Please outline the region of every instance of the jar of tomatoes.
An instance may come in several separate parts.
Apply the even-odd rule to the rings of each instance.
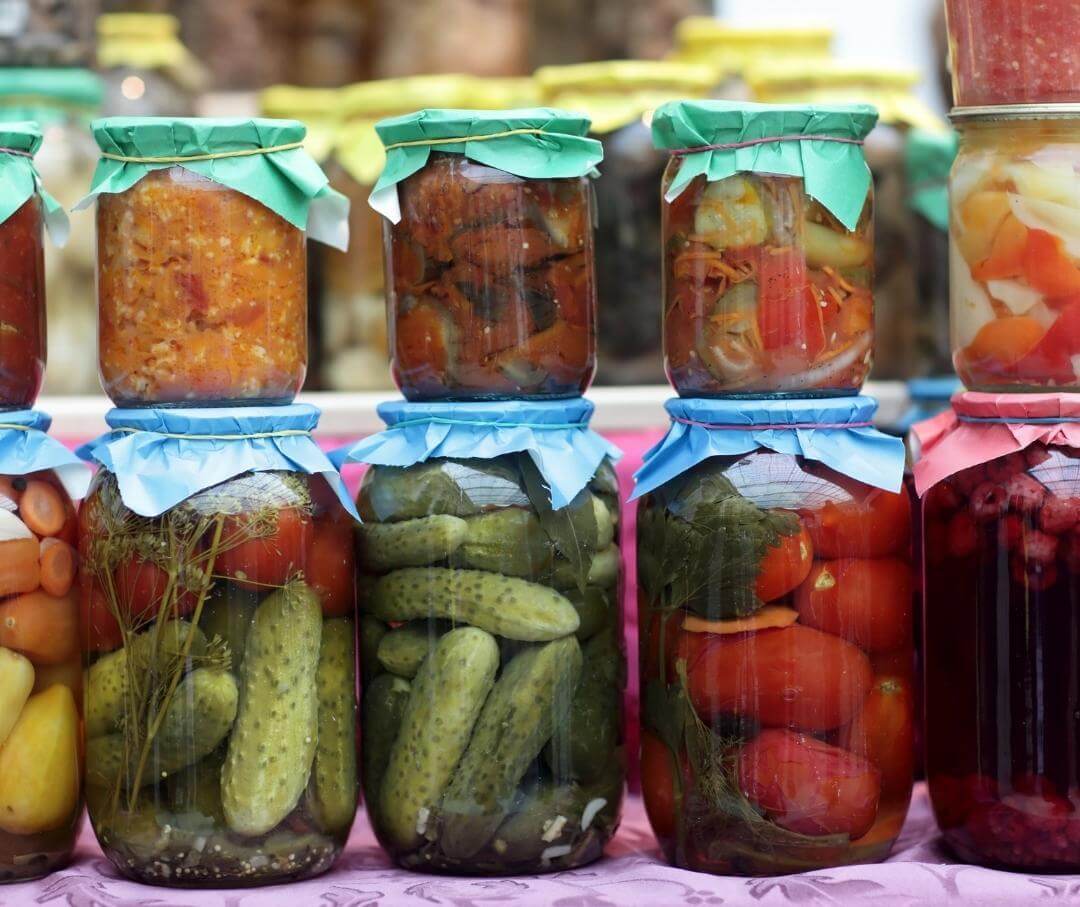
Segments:
[[[961,134],[961,144],[950,182],[950,252],[952,347],[956,372],[969,389],[983,391],[1080,390],[1080,241],[1076,226],[1080,203],[1072,189],[1080,156],[1080,106],[954,111],[953,118]]]
[[[787,107],[718,101],[667,103],[657,110],[652,123],[654,143],[672,154],[663,182],[664,355],[668,376],[679,395],[700,397],[782,395],[821,396],[857,393],[869,371],[873,340],[873,189],[860,144],[877,119],[869,106]]]
[[[339,454],[347,462],[371,462],[360,490],[359,569],[370,581],[361,627],[363,676],[363,781],[368,814],[381,845],[404,868],[464,874],[497,875],[559,871],[596,860],[619,823],[626,763],[621,705],[626,669],[621,615],[618,487],[610,459],[613,449],[585,428],[592,406],[582,400],[534,404],[390,404],[379,407],[389,429]],[[424,443],[433,431],[443,438],[436,446]]]
[[[914,760],[911,529],[909,497],[902,491],[903,444],[868,427],[877,404],[865,397],[754,403],[685,399],[668,402],[673,427],[637,473],[640,655],[642,702],[642,786],[649,819],[668,860],[678,866],[721,874],[773,875],[883,859],[901,830],[910,798]]]
[[[933,808],[947,843],[962,861],[1029,872],[1076,872],[1080,867],[1080,762],[1075,743],[1080,730],[1076,701],[1078,616],[1074,604],[1080,591],[1080,482],[1077,478],[1080,459],[1080,395],[1004,396],[969,392],[956,396],[952,410],[915,427],[923,448],[914,472],[924,511],[925,613],[926,771]]]
[[[546,102],[565,109],[586,111],[591,121],[590,131],[604,146],[604,173],[595,181],[597,210],[596,273],[598,304],[598,382],[602,384],[651,384],[663,382],[662,362],[656,353],[661,344],[660,323],[655,317],[656,302],[661,292],[661,218],[655,195],[667,162],[667,154],[653,147],[647,118],[658,105],[679,97],[706,97],[715,81],[714,67],[698,64],[634,60],[542,67],[535,75]]]
[[[76,512],[71,500],[85,494],[90,473],[66,448],[46,435],[51,420],[43,413],[30,410],[5,413],[0,428],[0,883],[33,879],[64,866],[71,858],[82,810],[82,733],[80,725],[82,687],[77,590]]]
[[[0,409],[22,409],[33,404],[41,387],[46,359],[46,335],[44,248],[44,232],[47,207],[56,213],[66,227],[66,220],[57,203],[45,193],[33,164],[33,157],[41,145],[42,135],[36,123],[0,123],[0,272],[3,276],[0,286]]]
[[[379,123],[376,128],[387,150],[387,164],[371,196],[373,206],[385,215],[387,293],[392,373],[402,393],[410,400],[449,400],[572,397],[587,389],[595,372],[596,324],[592,190],[588,181],[603,153],[599,142],[587,137],[588,118],[545,108],[506,111],[427,110]]]
[[[1073,0],[945,0],[954,101],[960,107],[1037,103],[1080,103],[1080,16]]]
[[[302,147],[306,128],[296,121],[150,118],[113,118],[96,121],[93,131],[103,154],[90,193],[78,207],[97,201],[97,269],[100,371],[103,388],[116,404],[131,406],[290,402],[302,386],[307,366],[307,281],[305,227],[313,238],[343,247],[347,242],[347,204]]]
[[[340,477],[310,437],[319,415],[312,406],[234,409],[113,410],[106,419],[113,430],[80,452],[100,466],[78,520],[84,631],[87,803],[101,848],[123,875],[144,883],[188,887],[250,886],[302,879],[327,870],[344,847],[357,805],[355,654],[354,510]]]

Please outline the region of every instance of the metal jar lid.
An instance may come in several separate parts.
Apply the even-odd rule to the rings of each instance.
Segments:
[[[992,106],[964,107],[953,108],[948,115],[954,124],[1025,120],[1080,119],[1080,104],[1055,103],[1057,104],[1023,104]]]

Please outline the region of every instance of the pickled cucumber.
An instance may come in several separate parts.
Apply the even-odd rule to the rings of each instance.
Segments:
[[[592,556],[587,573],[587,585],[605,588],[613,588],[617,583],[619,574],[620,556],[618,546],[612,544],[598,551]],[[560,560],[556,564],[552,576],[552,584],[556,589],[571,590],[578,584],[574,568],[569,562]]]
[[[445,789],[453,775],[493,684],[499,660],[498,645],[491,635],[477,628],[465,627],[447,633],[424,662],[413,683],[397,738],[392,746],[379,797],[384,836],[393,848],[409,851],[419,845]]]
[[[594,586],[587,586],[583,594],[574,589],[567,590],[566,595],[573,605],[579,616],[579,627],[575,634],[579,641],[584,642],[608,625],[617,621],[617,604],[613,603],[610,591]]]
[[[375,523],[361,525],[358,530],[360,561],[364,568],[379,573],[403,567],[428,565],[447,560],[465,541],[468,531],[468,523],[456,516],[437,514],[394,523],[381,524]]]
[[[585,803],[585,793],[581,787],[573,783],[555,784],[549,781],[537,784],[528,791],[513,813],[500,825],[491,841],[490,849],[494,855],[509,864],[538,861],[548,848],[569,844],[581,831],[581,818]]]
[[[451,858],[465,860],[474,857],[490,839],[504,819],[523,775],[556,729],[565,723],[582,669],[582,653],[576,638],[567,637],[522,651],[507,665],[482,710],[471,741],[443,798],[439,842],[442,852]]]
[[[592,501],[597,530],[595,550],[600,551],[605,549],[613,544],[615,536],[615,523],[607,506],[599,496],[593,494]]]
[[[545,586],[484,571],[442,568],[406,568],[381,577],[373,591],[370,606],[373,615],[387,621],[406,621],[418,618],[442,618],[471,625],[508,639],[527,641],[546,641],[575,633],[579,625],[579,618],[572,604],[561,594]]]
[[[208,818],[218,827],[224,827],[225,821],[221,800],[221,770],[224,763],[224,750],[220,748],[205,758],[171,775],[167,782],[168,801],[171,811],[177,815],[194,814]]]
[[[363,788],[368,808],[374,815],[378,825],[378,794],[393,745],[398,733],[411,688],[409,680],[390,674],[381,674],[366,685],[362,705],[362,726],[363,730],[362,765]]]
[[[377,656],[377,651],[382,639],[389,631],[387,625],[382,621],[367,614],[361,614],[359,621],[360,668],[362,679],[366,682],[381,670]]]
[[[243,661],[246,639],[258,602],[258,596],[231,583],[219,583],[207,598],[198,624],[208,640],[218,637],[228,645],[231,662],[231,669],[234,673],[239,672]]]
[[[317,682],[322,628],[321,604],[318,595],[303,582],[295,581],[267,596],[257,608],[246,642],[239,708],[222,775],[222,800],[227,823],[235,833],[260,836],[273,829],[295,807],[306,786],[316,751],[319,707]]]
[[[119,730],[126,711],[125,700],[128,694],[130,681],[133,677],[139,687],[147,683],[154,684],[155,678],[167,676],[171,663],[181,656],[187,642],[188,634],[192,634],[189,655],[195,659],[204,655],[207,647],[205,635],[200,629],[185,621],[171,621],[160,627],[156,624],[132,638],[127,646],[102,657],[88,669],[85,690],[85,729],[87,737],[96,737]]]
[[[209,668],[197,668],[180,681],[150,745],[149,756],[139,775],[139,763],[143,742],[121,732],[92,738],[87,743],[87,783],[100,786],[112,786],[122,772],[125,789],[135,787],[137,773],[139,787],[156,783],[210,754],[230,732],[237,714],[238,692],[236,681],[229,671]]]
[[[333,835],[349,829],[355,816],[357,800],[355,677],[355,628],[352,620],[332,619],[324,621],[317,678],[319,706],[318,719],[318,741],[309,791],[311,813],[324,831]]]
[[[485,570],[528,579],[540,579],[553,569],[554,547],[534,510],[519,508],[504,508],[470,518],[466,521],[468,529],[467,538],[451,559],[454,565],[474,569]]]
[[[438,639],[444,631],[437,623],[419,620],[393,630],[384,635],[378,647],[377,656],[380,665],[388,671],[401,677],[410,679],[415,676],[423,661],[434,647]]]
[[[395,522],[424,517],[434,513],[446,514],[462,517],[477,513],[479,509],[470,501],[461,488],[445,470],[440,460],[403,468],[399,467],[377,466],[365,477],[358,500],[360,514],[365,524]]]

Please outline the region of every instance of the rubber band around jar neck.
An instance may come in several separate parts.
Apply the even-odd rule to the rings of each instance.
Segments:
[[[128,427],[111,428],[111,432],[127,434],[151,434],[165,438],[185,440],[220,440],[224,441],[237,440],[254,440],[298,436],[311,436],[311,430],[282,430],[266,432],[239,434],[193,434],[162,432],[151,429],[139,429]]]
[[[0,154],[9,154],[15,156],[24,157],[32,160],[34,156],[32,153],[22,150],[5,147],[0,147]]]
[[[1069,417],[1065,416],[1018,418],[994,417],[978,417],[957,413],[956,417],[959,422],[978,424],[995,424],[1018,425],[1045,424],[1060,424],[1080,422],[1080,416]]]
[[[186,156],[168,156],[152,157],[120,155],[105,151],[101,151],[101,157],[110,160],[126,163],[143,164],[174,163],[179,164],[184,163],[277,153],[302,148],[303,142],[299,141],[265,148],[257,148],[218,152]]]
[[[544,130],[535,128],[522,128],[484,135],[448,138],[424,139],[395,143],[385,146],[385,152],[400,148],[479,142],[519,135],[557,135],[557,133],[549,133]]]
[[[37,430],[33,426],[8,423],[0,423],[0,431],[9,430],[15,430],[27,432]]]
[[[831,142],[857,145],[861,146],[865,144],[864,140],[824,135],[811,134],[813,135],[790,135],[767,137],[747,140],[740,142],[713,144],[671,150],[672,156],[683,156],[700,152],[733,150],[778,142],[791,142],[814,141]]]
[[[873,423],[869,421],[842,423],[803,423],[729,424],[703,422],[676,416],[671,416],[671,420],[681,424],[713,430],[748,431],[788,430],[801,429],[848,429],[873,427]]]
[[[388,425],[389,429],[422,425],[438,424],[456,426],[499,428],[525,428],[543,430],[567,430],[588,429],[588,422],[556,423],[502,422],[494,422],[479,420],[456,419],[436,416],[394,422]]]

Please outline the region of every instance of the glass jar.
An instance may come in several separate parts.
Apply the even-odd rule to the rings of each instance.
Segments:
[[[590,132],[604,147],[604,171],[595,181],[597,217],[595,250],[598,305],[598,382],[602,384],[658,384],[664,380],[661,360],[656,354],[661,345],[660,323],[655,317],[656,300],[661,296],[661,217],[655,192],[667,163],[666,154],[653,146],[648,120],[654,108],[676,97],[706,97],[715,80],[712,66],[636,60],[593,63],[541,68],[535,76],[546,102],[564,109],[585,111],[592,122]]]
[[[1073,363],[1080,350],[1080,238],[1076,224],[1080,203],[1073,192],[1074,168],[1080,159],[1080,106],[1061,109],[1035,108],[953,114],[962,142],[950,181],[950,254],[952,347],[955,370],[968,389],[991,391],[1077,390],[1080,386],[1080,365]]]
[[[32,405],[41,387],[45,367],[46,353],[45,272],[44,257],[44,224],[41,199],[36,194],[22,204],[13,214],[0,224],[0,301],[0,409],[22,409]]]
[[[946,9],[954,100],[957,107],[972,107],[1035,103],[1080,103],[1080,17],[1072,0],[1028,0],[1018,3],[1013,0],[947,0]]]
[[[638,516],[639,618],[642,708],[642,786],[647,814],[667,858],[676,865],[720,874],[773,875],[883,859],[902,828],[911,791],[913,766],[912,591],[910,503],[907,495],[873,488],[800,456],[760,449],[748,453],[711,457],[641,498]]]
[[[97,200],[99,355],[101,382],[106,393],[119,406],[204,403],[282,403],[291,401],[303,384],[307,361],[307,275],[304,232],[253,198],[178,166],[152,171],[124,192],[100,195]]]
[[[156,517],[141,517],[124,503],[114,473],[99,470],[79,517],[86,666],[85,704],[87,795],[90,818],[102,849],[122,874],[141,883],[186,887],[233,887],[286,882],[327,870],[345,845],[357,803],[355,736],[355,589],[352,542],[353,522],[323,477],[287,472],[248,472],[198,492]]]
[[[362,662],[365,668],[362,723],[363,784],[368,815],[380,843],[401,867],[426,871],[496,875],[559,871],[596,860],[619,823],[625,768],[622,716],[625,661],[621,615],[618,488],[613,469],[605,462],[569,506],[554,511],[547,488],[528,454],[512,454],[486,460],[434,459],[409,467],[374,466],[366,473],[357,503],[363,520],[358,543],[359,570],[371,583],[361,630]]]
[[[433,151],[426,166],[399,184],[401,221],[385,225],[387,290],[392,372],[399,388],[407,399],[493,399],[509,397],[567,397],[581,395],[591,383],[596,363],[596,296],[594,263],[592,192],[588,178],[528,179],[452,154]]]
[[[946,842],[963,862],[1027,872],[1075,872],[1080,870],[1080,762],[1076,746],[1080,725],[1076,702],[1077,646],[1080,616],[1075,604],[1080,594],[1080,450],[1040,442],[964,469],[933,485],[924,495],[926,768],[932,805]],[[998,426],[1011,444],[984,440],[984,449],[1014,449],[1013,434],[1049,431],[1047,424]]]
[[[742,172],[712,183],[699,176],[673,201],[663,203],[664,293],[664,360],[669,380],[681,396],[786,394],[820,396],[857,393],[869,372],[874,333],[874,254],[873,190],[869,192],[857,225],[851,232],[805,191],[802,178]],[[665,194],[682,163],[676,156],[669,164],[662,183]]]
[[[82,687],[77,591],[76,512],[69,495],[51,470],[0,476],[0,883],[37,878],[67,864],[73,851],[82,811],[82,732],[80,726]]]

